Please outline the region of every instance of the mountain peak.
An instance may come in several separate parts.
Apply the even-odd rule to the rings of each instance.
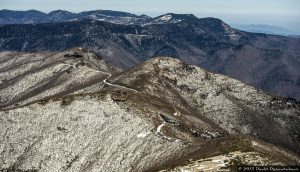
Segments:
[[[193,19],[197,19],[197,17],[192,14],[178,14],[172,13],[168,13],[157,17],[155,18],[158,19],[166,21],[170,21],[171,19],[182,20]]]
[[[161,63],[170,63],[169,67],[170,66],[172,66],[172,64],[180,64],[182,63],[182,61],[176,58],[167,56],[159,56],[157,57],[151,58],[144,63],[147,64],[152,64],[150,65]],[[176,66],[178,65],[174,65]]]
[[[8,14],[14,16],[16,14],[24,14],[22,15],[29,14],[36,14],[34,15],[46,14],[42,12],[37,10],[32,9],[24,11],[18,11],[6,9],[2,9],[4,10],[0,10],[0,15],[3,14]]]
[[[170,14],[165,14],[167,15],[160,16],[158,19],[162,21],[168,21],[172,19],[174,17]]]
[[[62,10],[58,9],[60,10],[56,10],[49,12],[51,13],[47,13],[50,15],[57,14],[55,15],[60,14],[62,15],[67,14],[72,14],[72,13],[68,11]]]
[[[195,19],[199,19],[197,17],[191,14],[180,14],[170,13],[166,13],[168,14],[161,15],[152,19],[144,24],[144,25],[159,24],[170,24],[179,23],[183,21],[190,21]]]
[[[168,15],[171,15],[176,18],[197,18],[195,15],[191,14],[180,14],[172,13],[168,13]]]
[[[101,15],[113,17],[137,17],[137,15],[125,12],[118,11],[106,10],[95,10],[91,11],[87,11],[79,13],[79,14],[84,15],[88,14],[91,15]]]
[[[147,18],[153,18],[147,15],[143,14],[138,17]]]

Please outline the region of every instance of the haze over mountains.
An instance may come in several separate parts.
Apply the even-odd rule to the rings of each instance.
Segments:
[[[178,58],[188,63],[202,67],[212,72],[220,73],[240,80],[248,84],[272,93],[272,94],[300,99],[300,39],[279,36],[244,32],[233,28],[216,18],[198,18],[190,14],[167,14],[153,18],[126,13],[103,10],[84,12],[76,14],[60,10],[45,14],[36,11],[16,12],[3,10],[1,19],[3,23],[42,23],[40,24],[22,24],[4,25],[0,27],[0,51],[61,51],[75,47],[87,47],[94,50],[113,65],[121,69],[127,69],[143,62],[151,57],[162,56],[168,56]]]
[[[275,35],[280,35],[294,37],[300,36],[300,32],[295,31],[291,30],[281,27],[275,26],[263,25],[259,25],[255,24],[249,25],[236,24],[232,24],[231,26],[237,29],[239,29],[245,31],[257,33],[263,33]]]
[[[152,58],[141,64],[128,70],[118,73],[100,56],[84,48],[80,48],[59,52],[4,52],[0,53],[0,68],[1,74],[0,93],[1,97],[0,118],[0,171],[138,171],[157,171],[161,170],[178,171],[185,169],[198,170],[235,171],[238,164],[257,165],[294,165],[300,163],[299,150],[300,142],[299,138],[300,106],[299,102],[290,99],[272,96],[236,80],[222,75],[210,73],[196,66],[189,65],[175,58],[165,57]]]

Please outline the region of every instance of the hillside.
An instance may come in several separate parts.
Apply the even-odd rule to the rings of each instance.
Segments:
[[[222,75],[210,73],[198,67],[187,64],[177,59],[166,57],[153,58],[135,67],[120,73],[115,72],[103,59],[88,50],[80,48],[48,54],[44,52],[26,53],[15,53],[9,52],[1,53],[0,63],[1,69],[9,79],[1,83],[1,95],[5,96],[1,100],[0,121],[0,170],[5,171],[120,171],[144,171],[173,170],[195,166],[210,156],[214,161],[204,167],[235,169],[237,164],[277,164],[294,165],[300,163],[299,154],[299,119],[300,107],[299,102],[289,99],[272,96],[236,80]],[[36,88],[42,88],[38,95],[30,93]],[[24,64],[18,66],[18,61]],[[53,83],[53,77],[58,79]],[[38,65],[41,70],[36,70]]]

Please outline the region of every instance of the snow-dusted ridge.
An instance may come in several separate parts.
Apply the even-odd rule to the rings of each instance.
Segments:
[[[0,90],[1,94],[0,125],[0,171],[18,170],[23,171],[90,171],[156,171],[170,168],[188,160],[188,167],[178,166],[183,169],[192,167],[206,169],[226,165],[225,160],[231,158],[224,155],[229,152],[240,158],[245,156],[254,157],[270,164],[292,164],[300,162],[296,154],[299,143],[295,138],[299,127],[299,103],[282,98],[276,98],[234,79],[221,75],[210,73],[200,68],[186,64],[177,59],[166,57],[154,58],[134,68],[118,73],[114,70],[100,57],[86,49],[79,48],[57,53],[42,52],[30,53],[16,53],[8,52],[0,53],[0,68],[1,76]],[[203,164],[202,159],[212,155],[212,161]],[[259,160],[252,163],[258,164]],[[273,121],[269,123],[271,116]],[[281,157],[279,160],[273,157]]]

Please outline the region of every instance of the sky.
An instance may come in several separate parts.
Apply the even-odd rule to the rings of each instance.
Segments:
[[[123,11],[138,14],[145,14],[151,16],[157,16],[163,14],[172,12],[185,14],[186,13],[193,14],[199,17],[214,17],[219,18],[230,24],[264,24],[284,27],[296,31],[300,31],[300,0],[220,0],[0,0],[0,9],[23,10],[36,9],[45,12],[49,12],[53,10],[60,9],[74,12],[78,12],[101,9]]]

